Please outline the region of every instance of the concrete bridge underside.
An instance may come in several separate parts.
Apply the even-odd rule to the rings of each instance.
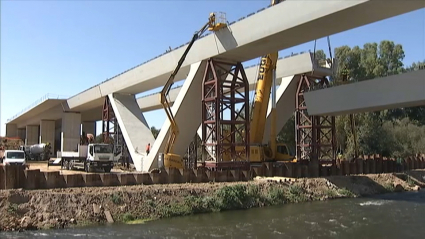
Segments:
[[[313,91],[305,93],[304,95],[309,115],[342,115],[346,114],[376,111],[387,109],[406,107],[425,106],[425,70],[422,70],[370,80],[362,81],[320,90]]]
[[[175,99],[173,107],[178,123],[183,125],[192,122],[189,126],[183,126],[190,138],[196,133],[200,123],[189,120],[184,121],[184,116],[193,115],[201,111],[193,111],[192,105],[199,97],[200,74],[204,59],[216,57],[230,61],[243,62],[265,54],[287,48],[316,39],[425,7],[422,1],[379,1],[369,0],[341,1],[285,1],[275,6],[266,9],[237,22],[214,34],[203,37],[195,43],[184,64],[176,80],[186,79]],[[22,134],[24,126],[27,141],[36,142],[35,132],[41,132],[41,139],[51,139],[52,121],[55,121],[55,136],[58,132],[70,142],[60,144],[62,149],[69,150],[75,148],[77,133],[82,123],[92,130],[93,120],[91,115],[101,115],[101,107],[104,97],[112,97],[116,110],[121,106],[121,110],[138,115],[127,108],[141,108],[133,95],[152,89],[163,86],[165,82],[185,48],[181,47],[138,66],[74,96],[57,105],[45,110],[46,116],[39,118],[26,115],[25,123],[17,123],[12,121],[7,124],[7,135],[11,134],[15,135]],[[169,126],[166,120],[152,150],[152,154],[146,157],[141,156],[141,165],[137,164],[137,169],[146,171],[154,166],[157,152],[161,152]],[[296,98],[291,96],[297,73],[286,73],[284,82],[279,89],[282,97],[289,96],[288,100]],[[121,121],[120,126],[129,128],[128,134],[146,131],[142,118],[135,117],[133,123]],[[176,153],[182,153],[190,141],[184,137],[180,137],[176,144]],[[259,29],[250,27],[265,21],[268,23]],[[131,96],[133,100],[123,100],[124,95]],[[284,106],[293,104],[284,102]],[[286,69],[286,64],[281,68]],[[250,29],[248,35],[246,29]]]

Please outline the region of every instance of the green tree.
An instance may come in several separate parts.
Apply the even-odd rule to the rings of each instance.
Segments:
[[[292,151],[294,151],[296,146],[295,137],[295,115],[293,115],[285,124],[284,126],[277,136],[277,142],[281,143],[285,143]]]
[[[159,130],[157,129],[153,126],[151,127],[151,131],[155,139],[156,139],[159,133]]]
[[[422,139],[417,135],[423,135],[425,122],[425,107],[406,107],[408,108],[389,109],[378,112],[371,112],[354,115],[357,126],[358,145],[360,153],[367,154],[372,154],[376,153],[388,156],[404,156],[414,153],[424,152],[425,146],[421,147]],[[347,67],[349,71],[349,76],[351,80],[359,81],[372,79],[405,72],[423,69],[425,68],[425,61],[413,63],[411,66],[404,67],[402,62],[405,56],[403,48],[400,44],[396,44],[391,41],[385,40],[378,43],[365,43],[362,48],[355,46],[351,48],[348,46],[343,46],[335,48],[335,56],[339,65],[336,77],[336,81],[341,79],[341,70]],[[338,148],[342,150],[346,155],[352,155],[354,151],[354,140],[349,121],[349,115],[344,116],[338,116],[336,120],[337,140]]]

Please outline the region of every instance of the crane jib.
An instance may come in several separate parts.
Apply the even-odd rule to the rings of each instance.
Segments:
[[[267,59],[268,58],[264,57],[261,60],[260,66],[259,69],[259,73],[258,80],[262,80],[264,79],[264,75],[266,70],[266,65]]]

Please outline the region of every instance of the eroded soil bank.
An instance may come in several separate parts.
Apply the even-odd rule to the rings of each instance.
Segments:
[[[392,192],[417,190],[425,185],[425,170],[417,170],[400,174],[381,174],[350,176],[335,176],[324,178],[315,178],[299,179],[294,182],[284,182],[264,180],[245,182],[189,184],[107,187],[75,188],[43,190],[0,190],[0,231],[58,228],[104,223],[111,219],[116,222],[126,222],[139,219],[155,219],[167,217],[187,215],[195,213],[215,212],[225,210],[242,209],[272,205],[339,198],[364,196]]]

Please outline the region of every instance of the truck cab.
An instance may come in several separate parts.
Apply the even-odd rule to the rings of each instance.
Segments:
[[[6,165],[25,165],[26,163],[25,152],[22,150],[6,150],[4,153],[3,160],[3,164]]]
[[[86,165],[85,170],[87,171],[91,171],[91,168],[103,168],[105,172],[110,172],[113,166],[114,158],[113,150],[113,146],[109,144],[101,144],[95,143],[97,144],[90,144],[88,145],[88,149]]]

